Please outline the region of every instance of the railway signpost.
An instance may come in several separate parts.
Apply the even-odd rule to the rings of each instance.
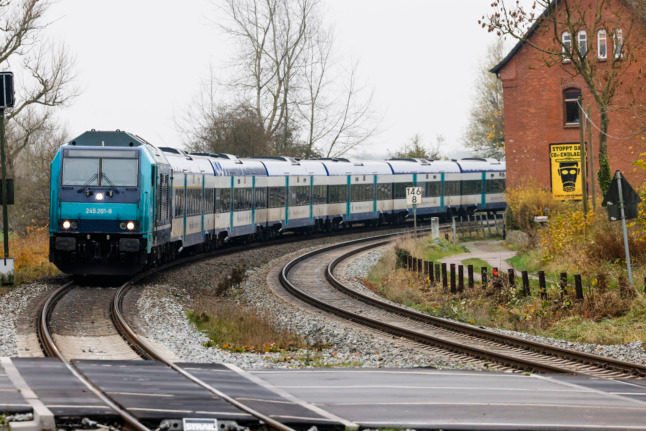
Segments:
[[[417,233],[417,228],[416,211],[417,205],[422,203],[422,187],[406,187],[406,195],[407,205],[412,205],[413,210],[414,226],[414,230],[415,236]]]
[[[619,170],[617,170],[603,201],[603,205],[607,208],[609,220],[612,221],[621,220],[623,235],[626,260],[628,280],[631,287],[633,286],[633,281],[631,265],[631,260],[628,242],[626,220],[637,218],[637,205],[641,200],[640,196],[634,190],[623,176]]]

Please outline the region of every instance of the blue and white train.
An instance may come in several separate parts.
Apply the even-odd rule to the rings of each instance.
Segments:
[[[327,231],[356,224],[402,223],[409,215],[411,209],[406,203],[405,187],[418,186],[423,188],[423,203],[416,208],[418,217],[472,212],[477,210],[496,211],[504,209],[505,163],[481,159],[468,159],[456,161],[432,161],[420,159],[398,159],[380,162],[341,159],[301,160],[285,157],[242,159],[226,154],[188,154],[176,149],[155,147],[138,136],[121,131],[92,131],[81,135],[61,147],[51,163],[50,260],[64,272],[74,274],[131,274],[149,265],[173,260],[183,249],[211,249],[236,238],[253,239],[270,238],[286,231],[303,230]]]

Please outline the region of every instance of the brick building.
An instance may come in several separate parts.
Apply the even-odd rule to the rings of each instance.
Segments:
[[[553,2],[554,8],[545,12],[526,35],[527,42],[520,41],[500,64],[491,70],[502,80],[504,97],[505,143],[508,185],[512,187],[534,181],[555,191],[558,187],[567,187],[565,177],[558,178],[555,149],[566,148],[567,144],[576,144],[571,148],[579,148],[581,119],[577,101],[580,94],[583,99],[583,107],[590,107],[593,131],[591,143],[595,174],[598,168],[599,127],[601,123],[600,110],[582,76],[575,71],[572,57],[579,54],[578,61],[587,62],[599,87],[605,85],[607,77],[616,73],[618,83],[608,110],[608,151],[611,174],[619,168],[636,188],[646,182],[646,172],[633,165],[646,148],[646,0],[569,0],[570,18],[566,18],[565,0]],[[532,45],[563,53],[569,49],[570,55],[549,55],[536,49]],[[561,168],[577,164],[572,160],[561,163]],[[601,3],[600,14],[594,13]]]

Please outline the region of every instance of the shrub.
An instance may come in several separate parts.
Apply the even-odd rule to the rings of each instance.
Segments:
[[[540,216],[553,213],[561,207],[561,203],[553,198],[549,191],[536,185],[529,184],[514,188],[507,189],[506,196],[508,209],[507,214],[508,222],[512,229],[519,229],[529,234],[533,240],[538,226],[533,220],[535,216]]]

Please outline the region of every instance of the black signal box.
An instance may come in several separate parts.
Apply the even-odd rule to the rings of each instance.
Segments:
[[[15,98],[14,97],[14,93],[13,72],[0,72],[0,109],[9,108],[14,107]]]

